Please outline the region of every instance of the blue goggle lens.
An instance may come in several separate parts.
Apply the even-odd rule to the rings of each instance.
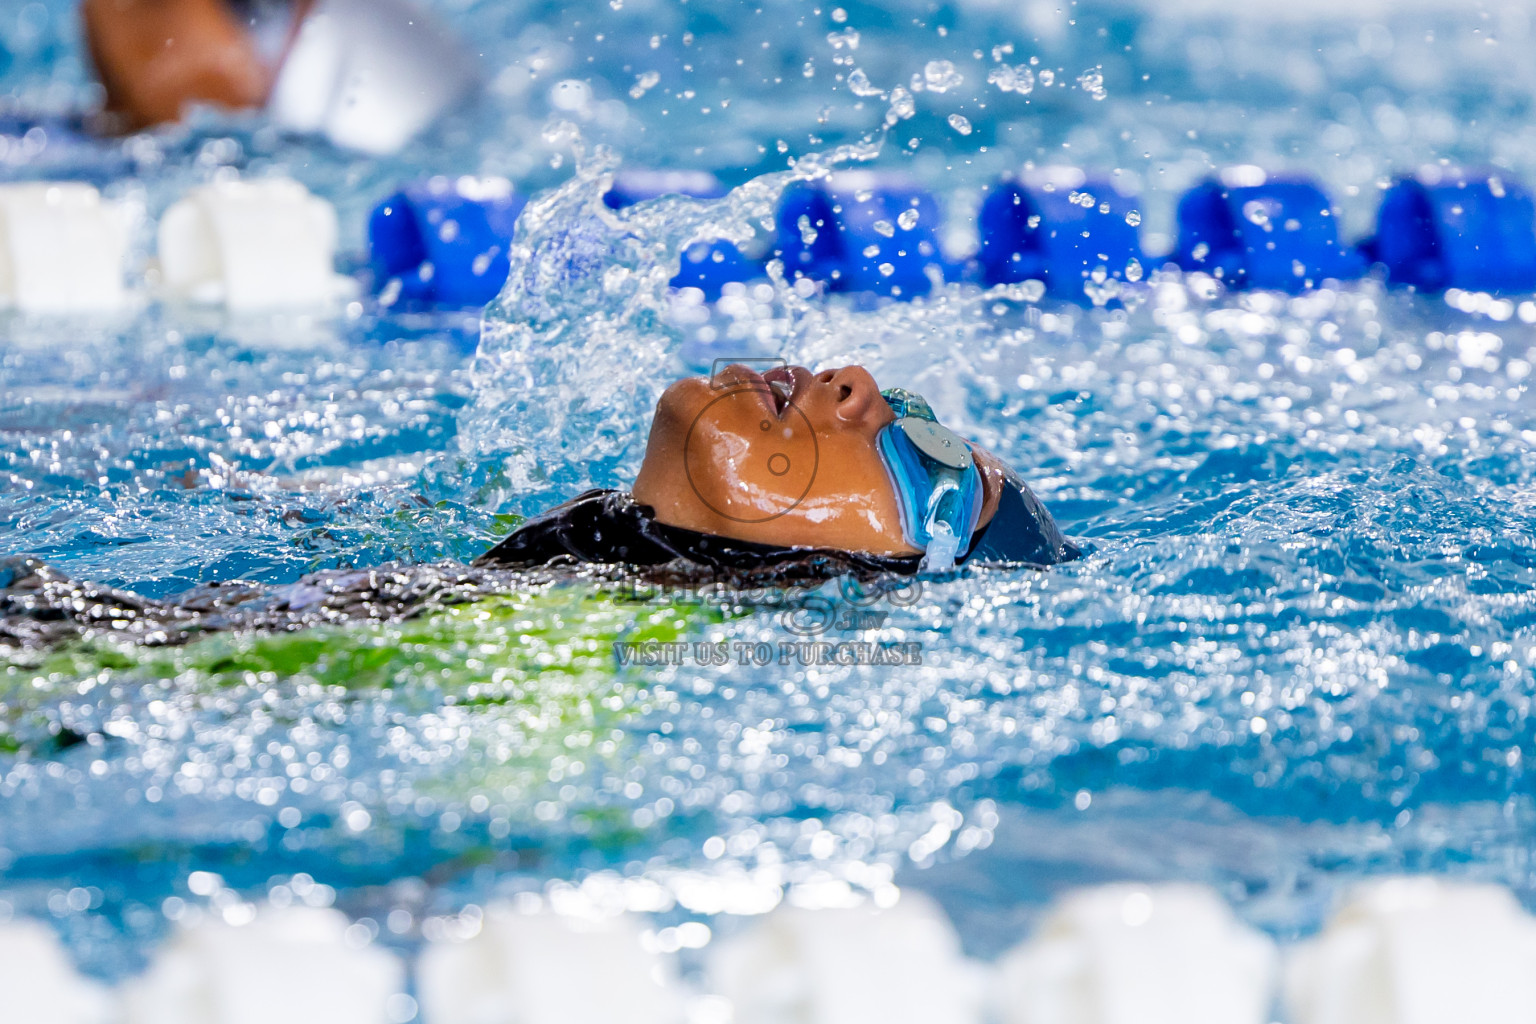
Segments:
[[[878,434],[877,445],[898,499],[904,536],[910,545],[927,553],[934,568],[948,568],[968,550],[982,506],[981,478],[967,443],[939,423],[927,402],[918,394],[897,387],[881,393],[898,418]]]

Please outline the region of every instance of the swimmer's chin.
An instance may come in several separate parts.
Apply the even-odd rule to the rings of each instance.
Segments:
[[[693,506],[642,474],[631,493],[637,502],[650,507],[654,520],[662,525],[731,540],[777,547],[828,550],[882,557],[913,557],[923,554],[899,535],[892,536],[881,518],[871,509],[851,512],[860,527],[841,529],[835,519],[829,520],[827,508],[798,509],[759,522],[743,523]]]

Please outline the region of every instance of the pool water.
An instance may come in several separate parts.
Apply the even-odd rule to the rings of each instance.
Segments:
[[[936,893],[976,954],[996,954],[1065,886],[1124,877],[1215,884],[1248,920],[1283,936],[1316,928],[1336,888],[1361,875],[1422,869],[1503,882],[1531,901],[1533,694],[1536,671],[1536,404],[1530,392],[1536,312],[1521,300],[1410,296],[1372,281],[1300,295],[1226,294],[1210,279],[1158,270],[1111,309],[1058,304],[1027,290],[952,285],[911,304],[811,295],[782,281],[752,285],[712,308],[666,290],[676,251],[702,232],[750,239],[787,180],[825,163],[901,169],[943,196],[957,253],[986,182],[1026,161],[1115,169],[1143,191],[1147,248],[1168,250],[1179,191],[1230,161],[1310,171],[1334,194],[1351,238],[1365,233],[1389,175],[1444,159],[1536,179],[1527,12],[1453,6],[1273,19],[1129,4],[504,3],[459,1],[435,6],[486,51],[487,95],[399,158],[372,161],[275,135],[256,119],[200,115],[193,127],[113,145],[6,134],[0,168],[6,178],[87,174],[154,216],[189,184],[224,174],[291,173],[337,204],[354,254],[369,205],[400,179],[428,172],[505,174],[538,197],[523,217],[509,287],[485,313],[403,314],[364,299],[331,311],[244,319],[154,304],[112,321],[6,320],[0,356],[0,556],[29,556],[66,575],[165,599],[218,580],[290,585],[308,573],[472,559],[522,515],[582,489],[631,481],[656,395],[675,376],[740,356],[869,365],[878,380],[921,390],[946,422],[1019,467],[1087,557],[1046,572],[969,570],[882,596],[831,583],[816,595],[731,599],[588,580],[466,602],[405,622],[210,636],[176,648],[105,639],[0,655],[0,909],[52,919],[87,969],[111,978],[140,968],[201,869],[250,894],[304,873],[356,916],[429,918],[496,896],[595,877],[695,881],[670,917],[847,899],[895,882]],[[90,102],[67,2],[0,13],[0,73],[18,118]],[[599,218],[605,175],[619,165],[708,167],[739,188],[723,201],[668,199]],[[882,135],[893,86],[916,77],[915,114]],[[1035,76],[1028,95],[987,82],[1003,66]],[[857,664],[857,651],[905,652],[906,664]],[[857,67],[883,96],[849,91]]]

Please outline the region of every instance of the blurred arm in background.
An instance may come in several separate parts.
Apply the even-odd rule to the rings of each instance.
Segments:
[[[392,153],[474,92],[478,77],[476,61],[439,22],[407,0],[81,0],[85,36],[118,131],[134,131],[180,119],[188,107],[201,103],[232,109],[265,108],[272,123],[289,131],[323,136],[336,145],[373,154]]]
[[[263,56],[246,12],[222,0],[83,0],[80,12],[91,57],[106,92],[107,108],[123,131],[132,131],[179,119],[189,104],[204,103],[232,109],[264,106],[274,81],[282,53]],[[288,18],[289,34],[303,11],[296,4]]]

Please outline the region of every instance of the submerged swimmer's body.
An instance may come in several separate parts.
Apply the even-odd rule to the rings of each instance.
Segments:
[[[236,582],[208,586],[171,603],[69,580],[33,561],[0,565],[0,644],[40,646],[97,630],[144,643],[179,643],[213,630],[282,629],[368,619],[399,619],[435,607],[581,575],[596,580],[631,578],[747,586],[813,581],[843,574],[913,573],[965,565],[1051,565],[1080,556],[1023,481],[992,454],[941,427],[921,397],[895,388],[882,394],[869,372],[857,366],[813,373],[803,367],[779,367],[762,376],[740,365],[709,378],[689,378],[673,384],[659,401],[634,491],[592,490],[527,521],[469,566],[446,564],[318,573],[290,585],[267,587]]]

